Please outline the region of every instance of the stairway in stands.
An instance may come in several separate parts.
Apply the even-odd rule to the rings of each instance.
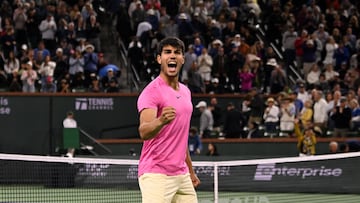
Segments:
[[[120,92],[131,92],[131,89],[129,87],[127,77],[127,69],[120,55],[120,53],[118,41],[118,36],[116,32],[114,21],[111,15],[110,14],[106,14],[101,23],[101,31],[100,35],[101,45],[101,50],[104,54],[105,59],[109,64],[113,64],[117,66],[121,69],[122,73],[120,78],[119,79]]]

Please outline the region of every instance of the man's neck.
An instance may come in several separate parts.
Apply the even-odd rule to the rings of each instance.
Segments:
[[[178,90],[179,88],[179,86],[178,77],[170,77],[163,75],[165,74],[160,74],[160,76],[164,81],[164,82],[175,90]]]

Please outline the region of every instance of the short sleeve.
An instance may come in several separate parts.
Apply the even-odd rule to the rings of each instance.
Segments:
[[[158,96],[157,95],[154,91],[151,91],[156,88],[145,88],[139,96],[137,103],[138,112],[140,113],[142,110],[147,108],[156,109],[158,108],[157,99]]]

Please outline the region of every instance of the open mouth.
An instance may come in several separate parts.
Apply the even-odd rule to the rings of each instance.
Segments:
[[[168,67],[171,69],[176,69],[177,65],[176,62],[170,62],[169,64],[168,62]]]
[[[176,63],[175,62],[171,62],[168,64],[169,68],[176,68]]]

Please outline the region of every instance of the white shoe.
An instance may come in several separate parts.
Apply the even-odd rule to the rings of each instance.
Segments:
[[[71,153],[67,153],[66,156],[66,157],[73,158],[73,155]]]

